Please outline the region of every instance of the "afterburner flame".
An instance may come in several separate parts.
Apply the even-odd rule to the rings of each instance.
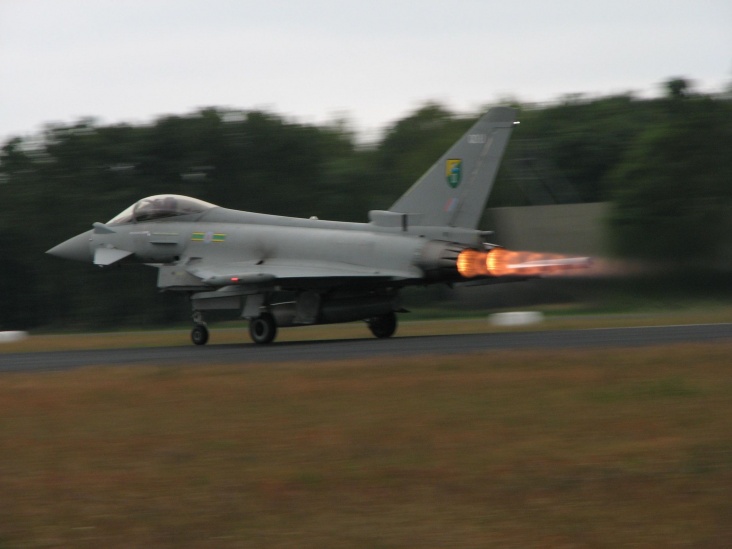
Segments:
[[[583,257],[575,257],[557,254],[507,250],[503,248],[495,248],[487,252],[468,249],[462,251],[457,258],[457,270],[463,277],[470,278],[477,276],[541,276],[563,273],[567,271],[588,268],[591,262],[589,258]]]

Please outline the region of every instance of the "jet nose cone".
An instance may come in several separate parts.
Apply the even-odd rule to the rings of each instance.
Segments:
[[[69,239],[62,243],[48,250],[46,253],[60,258],[79,261],[92,262],[92,257],[90,245],[91,230]]]

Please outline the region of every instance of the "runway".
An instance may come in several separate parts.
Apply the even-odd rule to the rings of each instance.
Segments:
[[[85,366],[104,366],[148,364],[171,365],[248,364],[274,362],[321,362],[347,359],[447,355],[481,352],[492,350],[612,348],[648,346],[690,342],[732,341],[732,323],[623,328],[519,332],[429,336],[396,337],[384,340],[370,338],[356,339],[273,343],[269,345],[241,344],[136,348],[0,354],[0,372],[24,372],[65,370]]]

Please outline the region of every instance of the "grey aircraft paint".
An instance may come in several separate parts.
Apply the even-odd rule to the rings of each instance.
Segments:
[[[60,244],[46,252],[62,258],[90,262],[103,267],[119,263],[143,263],[159,269],[158,286],[162,290],[183,292],[191,298],[194,322],[192,338],[197,345],[207,342],[208,331],[203,318],[204,311],[220,309],[236,310],[241,317],[250,319],[250,334],[256,343],[272,342],[278,327],[365,320],[376,337],[390,337],[396,329],[396,312],[400,312],[399,290],[405,286],[464,281],[456,266],[459,253],[467,248],[484,251],[492,246],[484,242],[486,233],[476,230],[515,121],[516,110],[500,106],[485,113],[388,211],[369,211],[369,223],[352,223],[276,216],[228,209],[189,197],[159,194],[139,201],[105,224],[95,222],[92,229]]]

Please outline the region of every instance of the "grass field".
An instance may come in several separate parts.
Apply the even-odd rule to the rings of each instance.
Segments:
[[[90,368],[48,374],[3,374],[0,378],[0,548],[41,547],[378,547],[732,547],[732,344],[706,344],[626,350],[542,352],[506,351],[463,356],[368,360],[321,364],[220,365],[167,367]]]

